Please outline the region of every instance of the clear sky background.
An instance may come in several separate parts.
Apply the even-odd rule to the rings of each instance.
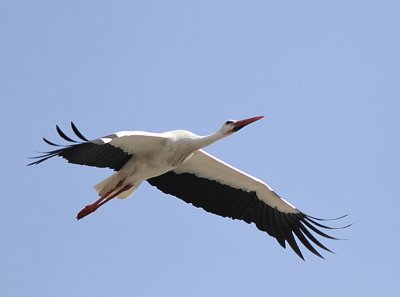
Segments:
[[[397,1],[0,1],[0,52],[1,144],[0,296],[299,296],[399,296],[400,239],[399,224],[400,78],[400,5]],[[342,223],[355,223],[351,228],[332,233],[348,241],[323,241],[338,254],[324,253],[324,261],[305,251],[305,262],[254,226],[209,214],[144,183],[131,200],[113,201],[82,221],[75,221],[76,212],[97,198],[93,185],[113,173],[109,170],[77,166],[56,158],[36,167],[26,167],[28,157],[49,149],[40,137],[56,141],[55,124],[68,130],[71,119],[89,139],[122,130],[143,130],[159,132],[182,128],[201,134],[213,133],[226,120],[265,114],[264,119],[209,147],[208,151],[270,184],[279,194],[310,215],[329,218],[349,213]]]

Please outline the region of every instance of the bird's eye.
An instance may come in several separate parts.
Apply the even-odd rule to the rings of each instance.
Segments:
[[[228,122],[227,120],[225,124],[228,125],[232,124],[235,122],[231,120],[228,120]]]

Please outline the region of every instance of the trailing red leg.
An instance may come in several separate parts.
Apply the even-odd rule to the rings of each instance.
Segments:
[[[133,185],[129,184],[125,186],[124,187],[113,194],[112,193],[117,190],[118,187],[121,186],[122,182],[119,182],[117,186],[113,189],[109,191],[99,198],[98,200],[91,204],[86,206],[78,213],[76,218],[79,220],[90,214],[98,209],[98,208],[114,198],[123,192],[129,190]]]

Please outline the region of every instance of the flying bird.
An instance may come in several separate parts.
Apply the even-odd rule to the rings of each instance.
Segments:
[[[90,214],[109,201],[115,198],[129,198],[142,182],[146,181],[163,192],[178,197],[184,201],[214,214],[255,224],[257,228],[275,238],[284,249],[287,242],[297,255],[304,260],[302,253],[296,241],[295,237],[312,253],[323,258],[316,247],[332,252],[317,239],[315,235],[331,239],[338,239],[321,231],[321,229],[341,229],[349,226],[337,228],[326,226],[320,222],[324,220],[307,215],[273,191],[266,183],[222,161],[202,149],[207,146],[240,130],[244,127],[264,117],[258,116],[242,120],[228,120],[215,133],[205,136],[200,136],[185,130],[177,130],[160,133],[155,133],[140,131],[122,131],[92,140],[87,140],[71,121],[71,129],[79,140],[71,139],[56,125],[56,129],[60,137],[70,143],[66,145],[59,145],[43,138],[48,145],[57,147],[57,149],[45,152],[28,165],[39,164],[55,156],[61,157],[74,164],[113,169],[115,173],[95,186],[100,198],[80,211],[77,215],[78,220]]]

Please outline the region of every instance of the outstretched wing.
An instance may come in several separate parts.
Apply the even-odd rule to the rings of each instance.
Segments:
[[[79,140],[74,140],[66,135],[57,125],[56,129],[60,137],[72,144],[64,145],[58,145],[44,138],[42,139],[49,145],[58,147],[60,148],[46,152],[41,155],[33,158],[37,160],[29,164],[30,165],[39,164],[53,157],[58,156],[62,157],[71,163],[76,164],[118,170],[130,159],[132,155],[123,151],[121,148],[113,146],[110,141],[117,136],[115,134],[100,138],[90,141],[82,135],[73,123],[71,121],[71,128]]]
[[[239,170],[227,164],[202,150],[199,150],[185,163],[173,171],[168,172],[160,176],[148,179],[149,183],[165,193],[173,195],[185,201],[212,213],[225,217],[242,220],[248,223],[253,223],[261,230],[276,238],[280,245],[285,248],[285,241],[289,244],[299,257],[304,259],[295,237],[309,250],[316,255],[323,258],[311,243],[327,251],[332,252],[314,237],[311,231],[323,237],[331,239],[335,238],[319,230],[318,228],[335,229],[321,224],[314,218],[303,213],[286,201],[278,196],[266,183]]]
[[[46,152],[39,156],[33,158],[37,160],[27,165],[39,164],[53,157],[58,156],[62,157],[71,163],[96,167],[113,169],[117,171],[138,151],[150,144],[159,143],[163,139],[154,133],[135,131],[123,131],[89,141],[86,137],[85,138],[71,121],[71,128],[79,140],[75,140],[69,137],[56,125],[56,129],[60,137],[72,144],[64,145],[58,145],[44,138],[43,139],[48,145],[60,147],[54,150]]]

